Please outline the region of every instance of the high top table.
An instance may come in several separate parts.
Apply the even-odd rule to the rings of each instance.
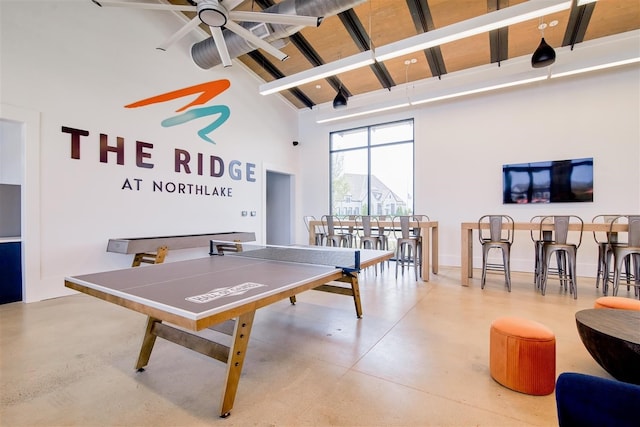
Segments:
[[[411,228],[421,228],[422,245],[421,272],[422,280],[428,282],[430,269],[433,274],[438,274],[438,221],[423,221],[417,222],[413,221],[409,223]],[[313,220],[309,222],[309,245],[315,245],[316,237],[316,230],[322,229],[322,220]],[[378,225],[386,230],[393,230],[393,221],[389,220],[379,220],[376,226]],[[341,227],[351,227],[355,228],[357,225],[355,220],[340,219]]]
[[[461,224],[461,286],[469,286],[470,279],[473,277],[473,246],[474,242],[473,235],[473,230],[479,230],[478,222],[465,222]],[[611,225],[606,223],[584,223],[583,228],[583,232],[607,232],[611,230]],[[540,223],[524,222],[516,222],[514,225],[514,231],[538,231],[540,228]],[[615,224],[612,230],[618,232],[628,232],[628,224]],[[569,231],[580,231],[579,224],[569,224]],[[549,224],[544,226],[543,230],[553,230],[553,225]],[[514,239],[514,244],[520,244],[522,240]],[[489,224],[483,224],[482,227],[488,229]],[[533,243],[528,235],[527,242]],[[507,227],[504,223],[503,229]]]

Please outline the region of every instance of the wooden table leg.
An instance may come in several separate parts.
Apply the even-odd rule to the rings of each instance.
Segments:
[[[431,230],[431,247],[432,255],[431,253],[432,271],[434,274],[438,274],[439,259],[438,256],[438,227],[434,226]]]
[[[230,347],[174,327],[170,325],[163,324],[161,320],[152,317],[148,318],[146,329],[136,367],[139,372],[148,364],[155,341],[158,336],[179,345],[223,362],[227,363],[227,370],[221,404],[220,413],[221,418],[229,416],[234,402],[249,341],[251,330],[255,314],[255,310],[239,316],[235,322],[232,335],[233,341]],[[211,328],[217,330],[222,329]]]
[[[156,340],[156,335],[152,333],[153,328],[155,323],[160,322],[160,320],[152,317],[148,317],[147,322],[146,328],[138,359],[134,369],[140,371],[144,370],[144,367],[148,364],[152,350]]]
[[[473,235],[473,230],[471,229],[466,230],[462,228],[461,233],[461,282],[462,286],[469,286],[470,280],[469,280],[473,275],[473,243],[472,239]]]
[[[233,342],[231,346],[227,363],[227,371],[223,395],[221,405],[220,416],[224,418],[228,417],[233,406],[234,401],[248,345],[251,330],[254,319],[255,311],[240,315],[236,322],[233,337]]]
[[[351,284],[351,288],[353,292],[354,301],[357,318],[361,318],[363,313],[362,311],[361,300],[359,289],[358,274],[356,273],[351,273],[343,277],[343,278]]]
[[[158,248],[156,253],[139,253],[135,254],[132,264],[132,267],[137,267],[141,265],[141,263],[155,264],[159,264],[163,263],[168,252],[168,246],[162,246]]]
[[[335,281],[350,284],[349,288],[342,286],[338,286],[330,284],[324,284],[314,288],[314,290],[332,293],[336,294],[352,296],[354,300],[357,318],[361,318],[363,313],[362,309],[361,300],[359,289],[358,274],[354,272],[349,273],[344,273],[342,277]]]
[[[429,280],[430,268],[430,254],[431,245],[429,229],[423,230],[422,236],[421,253],[421,270],[422,280],[426,282],[430,281]]]

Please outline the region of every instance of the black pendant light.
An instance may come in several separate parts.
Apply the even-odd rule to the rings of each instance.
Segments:
[[[546,43],[544,36],[544,30],[548,27],[554,28],[558,24],[558,20],[553,20],[548,24],[542,21],[538,27],[541,32],[541,41],[539,45],[533,54],[531,60],[531,64],[533,68],[542,68],[550,65],[554,63],[556,58],[556,54],[554,49],[550,45]]]
[[[533,68],[542,68],[550,65],[555,62],[556,54],[554,49],[549,45],[548,45],[543,37],[538,47],[533,54],[531,60],[531,64]]]
[[[336,96],[333,101],[333,107],[334,109],[338,109],[343,108],[347,106],[347,98],[342,90],[342,88],[340,87]]]

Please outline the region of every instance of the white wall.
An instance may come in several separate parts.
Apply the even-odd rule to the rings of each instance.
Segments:
[[[447,101],[396,113],[329,125],[316,125],[312,111],[300,113],[301,162],[315,167],[303,169],[300,176],[300,219],[304,215],[320,216],[329,212],[329,172],[328,135],[331,131],[407,118],[415,118],[416,213],[428,215],[439,222],[439,255],[441,265],[460,266],[460,222],[476,221],[482,214],[503,213],[513,216],[518,221],[527,221],[536,214],[577,214],[587,221],[599,213],[640,213],[640,73],[638,64],[621,68],[536,83],[532,85]],[[502,205],[502,164],[569,158],[594,157],[594,202],[544,205]],[[530,271],[533,266],[532,243],[528,232],[518,232],[511,257],[513,270]],[[595,275],[596,249],[591,233],[585,233],[578,257],[578,275]],[[302,223],[296,228],[298,242],[306,242],[306,231]],[[481,265],[481,255],[476,244],[474,265]]]
[[[173,13],[115,8],[100,8],[86,0],[56,2],[2,0],[0,4],[1,67],[0,74],[1,103],[0,118],[17,119],[13,111],[23,111],[39,134],[26,139],[36,154],[27,156],[26,173],[36,167],[40,176],[39,182],[27,181],[28,200],[34,200],[28,215],[36,218],[28,220],[25,244],[41,258],[34,272],[27,279],[25,301],[33,301],[68,294],[63,281],[65,276],[129,266],[132,256],[105,253],[108,238],[201,233],[220,231],[255,231],[260,242],[264,237],[264,163],[290,171],[297,156],[290,142],[297,138],[296,112],[277,97],[257,97],[259,82],[238,64],[232,68],[202,71],[194,65],[188,55],[188,49],[200,36],[191,34],[166,52],[157,51],[156,47],[183,24]],[[231,111],[230,119],[210,135],[217,144],[206,143],[195,133],[212,121],[204,118],[165,129],[159,123],[196,96],[129,110],[124,105],[152,96],[219,79],[229,79],[232,86],[205,105],[228,105]],[[174,172],[174,149],[187,150],[192,155],[219,156],[228,164],[232,160],[256,164],[254,182],[232,180],[227,173],[219,178]],[[151,181],[160,181],[233,188],[232,197],[216,197],[152,192]],[[125,139],[125,165],[118,165],[112,153],[107,164],[99,161],[100,134],[107,134],[109,145],[115,145],[117,136]],[[135,141],[153,143],[151,169],[135,166]],[[71,159],[71,136],[61,131],[62,126],[87,130],[90,136],[81,138],[80,159]],[[167,261],[203,254],[198,251],[171,252]],[[127,180],[142,179],[140,191],[121,188]],[[241,217],[242,210],[257,211],[257,217]]]

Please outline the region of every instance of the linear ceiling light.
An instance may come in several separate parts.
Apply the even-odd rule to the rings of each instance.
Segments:
[[[640,62],[640,57],[636,57],[623,60],[596,65],[568,71],[564,72],[556,73],[552,73],[550,77],[553,78],[558,78],[578,74],[610,68]]]
[[[509,82],[493,85],[481,87],[464,91],[457,92],[445,95],[425,98],[411,102],[411,105],[416,105],[444,100],[459,97],[490,91],[532,83],[538,81],[544,80],[548,78],[545,74],[541,76],[538,76]]]
[[[381,105],[376,106],[372,107],[356,108],[351,110],[343,114],[320,118],[315,122],[319,124],[350,118],[353,118],[365,115],[377,113],[392,110],[407,107],[411,104],[407,101],[400,101],[402,102],[388,103]]]
[[[463,21],[441,28],[419,34],[415,36],[379,47],[375,51],[375,57],[378,62],[387,60],[475,35],[487,32],[564,10],[569,9],[572,4],[572,0],[536,0],[534,1],[527,1],[523,3]]]
[[[319,66],[285,77],[260,85],[259,92],[262,95],[267,95],[331,76],[366,66],[374,63],[373,51],[369,50],[336,61]]]

